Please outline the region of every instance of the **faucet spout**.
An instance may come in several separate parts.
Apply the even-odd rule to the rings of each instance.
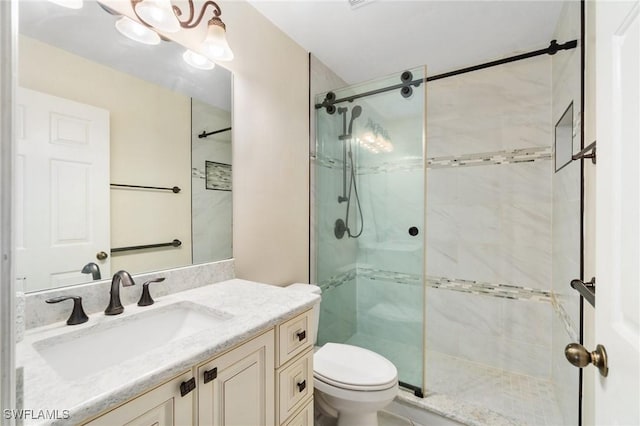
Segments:
[[[92,262],[85,264],[81,271],[81,273],[86,274],[91,274],[92,276],[92,280],[100,280],[101,278],[101,274],[99,266],[95,263],[93,262]]]
[[[119,293],[120,289],[120,282],[124,288],[125,287],[135,285],[134,280],[128,272],[124,270],[120,270],[114,274],[111,285],[110,294],[110,301],[108,306],[105,311],[105,315],[115,315],[120,314],[125,310],[121,302]]]

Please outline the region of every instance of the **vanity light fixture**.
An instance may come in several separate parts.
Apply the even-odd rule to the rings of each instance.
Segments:
[[[158,33],[143,25],[125,16],[123,16],[115,22],[115,27],[120,33],[128,38],[141,43],[151,45],[156,45],[160,43],[161,39]]]
[[[205,2],[197,14],[193,0],[188,0],[188,16],[182,20],[183,12],[178,6],[172,5],[171,0],[130,0],[135,14],[141,22],[151,28],[162,32],[173,33],[183,29],[192,29],[197,27],[201,22],[209,6],[213,7],[213,16],[209,19],[206,36],[201,45],[200,52],[210,60],[229,61],[233,59],[233,53],[226,39],[226,27],[220,17],[222,12],[218,4],[211,0]]]
[[[132,4],[135,14],[142,22],[163,32],[170,33],[174,33],[180,31],[180,24],[177,19],[172,6],[169,0],[132,0]]]
[[[186,50],[183,54],[183,58],[186,63],[195,68],[202,70],[210,70],[214,68],[215,64],[204,56],[190,50]]]

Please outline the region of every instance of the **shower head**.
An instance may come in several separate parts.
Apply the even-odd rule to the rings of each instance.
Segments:
[[[352,108],[350,122],[348,128],[348,135],[352,135],[352,129],[354,120],[360,116],[362,112],[362,107],[358,105],[357,105]]]

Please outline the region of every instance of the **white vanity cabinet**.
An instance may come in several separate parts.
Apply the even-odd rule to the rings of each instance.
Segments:
[[[313,344],[314,338],[311,334],[311,310],[288,320],[233,348],[197,365],[183,374],[155,388],[84,424],[88,426],[112,426],[116,425],[139,426],[196,426],[313,426]],[[181,384],[184,392],[186,387],[196,384],[195,388],[181,397]]]
[[[246,343],[197,367],[198,389],[198,406],[197,411],[198,425],[202,426],[259,425],[274,426],[274,331],[270,330]]]
[[[116,425],[139,426],[180,426],[193,424],[193,408],[195,392],[191,391],[183,396],[181,394],[181,385],[188,384],[193,377],[192,371],[191,370],[159,386],[84,424],[86,426],[112,426]]]
[[[276,378],[276,424],[289,426],[298,425],[313,425],[313,343],[315,339],[312,326],[313,320],[312,311],[308,311],[280,324],[276,327],[277,333],[276,339],[278,343]]]

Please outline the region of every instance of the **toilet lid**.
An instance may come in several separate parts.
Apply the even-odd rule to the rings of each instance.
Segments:
[[[397,369],[390,361],[378,354],[366,349],[350,345],[331,343],[327,343],[314,354],[314,375],[317,379],[333,385],[347,389],[368,390],[377,390],[389,388],[397,381]]]

